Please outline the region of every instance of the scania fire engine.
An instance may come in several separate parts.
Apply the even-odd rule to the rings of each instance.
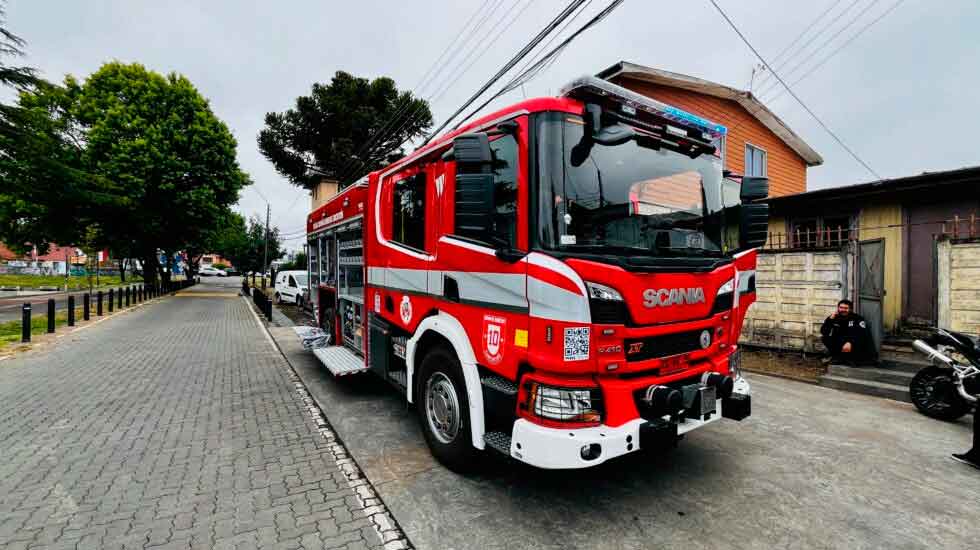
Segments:
[[[737,342],[746,310],[755,299],[755,250],[766,237],[768,181],[725,173],[719,149],[727,128],[592,76],[568,84],[561,96],[525,100],[454,130],[340,192],[308,216],[311,295],[318,324],[330,342],[312,350],[336,377],[368,371],[393,385],[415,408],[431,453],[452,469],[467,470],[481,451],[491,449],[540,468],[578,468],[596,465],[615,457],[676,442],[683,434],[723,418],[741,420],[750,415],[750,386],[740,374]]]

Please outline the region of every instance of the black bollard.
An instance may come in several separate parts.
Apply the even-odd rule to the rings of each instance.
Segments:
[[[86,293],[83,296],[83,320],[88,321],[90,320],[90,294]]]
[[[47,306],[47,333],[55,333],[55,323],[56,307],[55,300],[52,298],[48,299]]]
[[[117,308],[122,310],[123,306],[123,290],[118,288],[117,293]]]
[[[144,301],[144,296],[143,294],[144,290],[144,286],[142,285],[140,285],[138,290],[139,294],[139,301],[142,302]]]
[[[131,292],[130,291],[130,287],[126,287],[125,290],[125,306],[128,307],[130,306],[130,296]]]
[[[22,307],[22,342],[31,342],[31,315],[32,307],[31,303],[24,303]]]
[[[75,299],[73,295],[68,295],[68,301],[67,324],[69,326],[75,326]]]
[[[114,308],[115,298],[114,289],[110,289],[108,293],[108,313],[112,313]]]
[[[97,316],[103,316],[103,293],[101,290],[97,292]]]

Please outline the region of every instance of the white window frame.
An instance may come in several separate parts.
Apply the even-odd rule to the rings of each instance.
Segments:
[[[761,177],[768,177],[768,151],[764,148],[758,146],[746,140],[745,145],[743,162],[749,158],[749,148],[751,148],[763,152],[763,169]],[[745,175],[748,175],[748,162],[745,162]]]

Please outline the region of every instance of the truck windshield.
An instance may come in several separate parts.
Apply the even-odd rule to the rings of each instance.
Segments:
[[[550,113],[541,119],[538,128],[539,175],[538,236],[542,247],[570,252],[636,257],[641,256],[660,258],[716,258],[724,255],[722,178],[721,159],[704,153],[696,158],[662,148],[658,149],[639,145],[635,140],[613,146],[602,145],[585,138],[585,126],[580,116]]]

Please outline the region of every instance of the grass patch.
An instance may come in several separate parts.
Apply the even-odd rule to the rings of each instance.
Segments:
[[[0,349],[10,344],[20,343],[22,335],[21,330],[21,321],[18,320],[0,323]],[[47,331],[47,315],[32,315],[31,322],[31,336],[45,334]],[[67,324],[67,311],[61,311],[56,313],[55,320],[56,329]],[[83,312],[83,308],[80,307],[76,309],[76,323],[82,319]],[[94,316],[95,310],[93,307],[90,314]]]
[[[5,286],[21,287],[25,289],[49,286],[64,288],[66,281],[65,276],[51,275],[5,274],[0,274],[0,286]],[[67,280],[69,289],[86,289],[89,285],[88,276],[70,276]],[[123,285],[118,275],[101,275],[99,279],[99,287]],[[125,284],[142,283],[142,277],[127,277]],[[92,283],[95,287],[96,279],[93,275]]]

